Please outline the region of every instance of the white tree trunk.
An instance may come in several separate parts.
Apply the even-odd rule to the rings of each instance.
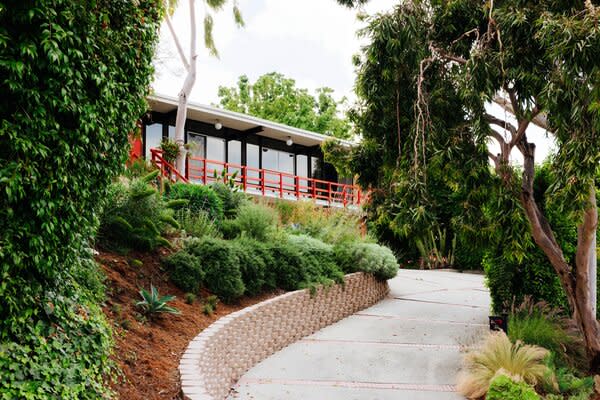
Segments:
[[[185,126],[187,111],[188,100],[195,83],[196,79],[197,64],[196,25],[195,0],[188,0],[190,9],[191,38],[190,43],[189,66],[187,69],[187,74],[182,88],[178,95],[179,100],[178,105],[176,120],[175,140],[179,147],[179,153],[176,162],[176,168],[182,175],[185,174],[186,158],[186,150],[184,146],[185,142]],[[176,36],[172,30],[171,31],[176,39]],[[185,67],[186,62],[183,59]]]

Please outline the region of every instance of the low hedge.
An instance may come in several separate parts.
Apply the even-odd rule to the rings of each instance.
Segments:
[[[180,183],[175,183],[166,187],[164,194],[165,198],[171,200],[180,199],[184,199],[188,200],[187,208],[193,211],[203,211],[207,213],[211,220],[222,221],[224,217],[223,202],[216,192],[209,186],[204,185]]]
[[[399,266],[396,258],[389,248],[372,243],[359,243],[350,243],[338,245],[334,248],[335,256],[337,263],[342,269],[346,273],[361,271],[373,274],[380,279],[386,280],[395,277],[398,271]]]

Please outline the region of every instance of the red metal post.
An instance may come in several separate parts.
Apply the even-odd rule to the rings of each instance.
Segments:
[[[359,205],[360,205],[361,201],[361,192],[360,188],[357,188],[357,199],[356,204]]]
[[[343,187],[343,206],[345,207],[347,206],[347,202],[346,195],[347,187],[345,184]]]
[[[207,168],[206,163],[207,165],[206,159],[203,159],[202,164],[203,162],[203,167],[202,172],[203,170],[202,181],[205,184],[209,183],[207,181]]]
[[[247,190],[247,171],[246,166],[242,166],[241,170],[242,174],[242,179],[243,191],[246,192]]]
[[[279,174],[279,184],[280,198],[283,198],[283,176],[280,172]]]
[[[297,176],[295,176],[294,179],[295,185],[295,189],[296,199],[299,200],[300,200],[300,178]]]
[[[261,170],[259,174],[261,178],[261,186],[262,194],[264,197],[265,193],[265,171],[263,170]]]
[[[328,200],[329,204],[331,204],[332,196],[331,186],[331,182],[328,182]]]
[[[317,200],[316,193],[316,182],[314,179],[312,182],[312,190],[313,188],[312,193],[313,191],[312,196],[315,201]]]

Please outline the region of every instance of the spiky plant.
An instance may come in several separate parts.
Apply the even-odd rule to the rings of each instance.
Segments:
[[[465,355],[465,366],[458,383],[458,391],[468,398],[473,399],[480,398],[486,394],[492,380],[499,374],[506,375],[515,381],[523,381],[534,386],[545,379],[549,374],[548,368],[544,362],[549,353],[546,349],[531,345],[526,345],[519,341],[513,344],[504,332],[490,334],[486,339],[481,347]]]
[[[156,288],[152,284],[149,292],[143,288],[140,289],[140,293],[142,300],[136,303],[136,306],[142,308],[145,314],[150,316],[161,313],[180,314],[179,310],[173,307],[167,305],[168,302],[174,300],[176,296],[169,295],[161,296]]]

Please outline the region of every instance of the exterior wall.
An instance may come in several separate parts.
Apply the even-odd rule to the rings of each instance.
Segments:
[[[334,167],[328,164],[323,162],[323,154],[319,146],[310,147],[299,145],[295,143],[291,146],[287,146],[285,142],[261,136],[255,133],[240,131],[225,127],[219,130],[215,129],[213,124],[187,119],[185,128],[186,134],[185,139],[187,144],[188,137],[187,132],[190,131],[209,136],[220,138],[227,140],[236,140],[242,142],[242,164],[246,166],[245,148],[247,143],[269,148],[275,150],[287,152],[297,155],[306,155],[310,157],[316,157],[320,159],[321,163],[322,176],[316,178],[334,182],[339,181]],[[153,112],[146,117],[143,128],[142,135],[144,143],[143,150],[145,149],[146,133],[146,124],[159,123],[163,125],[162,130],[162,136],[166,139],[169,135],[169,126],[174,127],[175,123],[175,113],[164,114]],[[308,178],[313,178],[312,173],[310,171]],[[262,150],[258,153],[262,156]],[[144,154],[145,158],[150,155]],[[297,175],[295,170],[293,175]]]
[[[328,288],[320,288],[313,297],[308,290],[290,292],[231,314],[218,320],[191,341],[180,362],[180,371],[184,400],[201,400],[224,399],[232,386],[249,368],[295,341],[358,311],[371,306],[386,296],[389,290],[387,282],[379,281],[369,274],[356,273],[345,276],[345,286],[338,285]]]

